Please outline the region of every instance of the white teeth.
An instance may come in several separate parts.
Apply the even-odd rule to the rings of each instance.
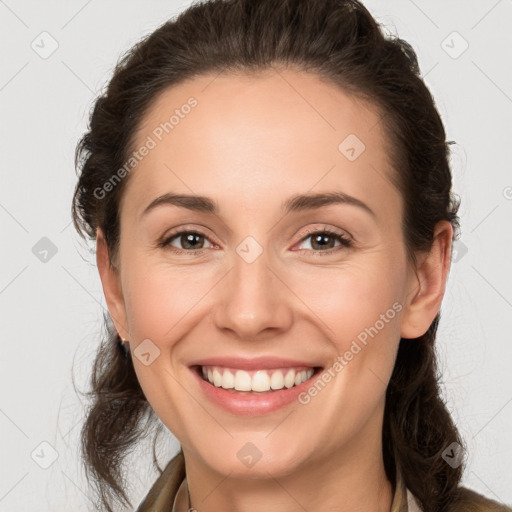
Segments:
[[[255,391],[261,392],[270,390],[270,378],[267,372],[263,371],[257,371],[252,378],[251,389]]]
[[[246,372],[241,370],[237,370],[235,375],[234,382],[234,386],[235,390],[242,391],[251,391],[252,387],[251,386],[251,379],[250,375]]]
[[[214,384],[217,388],[218,387],[222,386],[223,377],[219,371],[215,368],[213,371],[213,378]]]
[[[273,372],[272,376],[270,378],[270,388],[275,389],[281,389],[284,387],[284,383],[285,381],[282,372],[278,371],[277,372]]]
[[[231,371],[227,370],[225,370],[222,379],[222,387],[225,389],[230,389],[234,388],[235,384],[235,380],[234,376]]]
[[[233,370],[221,367],[202,367],[202,374],[204,378],[217,387],[221,387],[225,389],[234,389],[238,391],[249,391],[264,392],[297,386],[311,378],[314,372],[313,368],[300,370],[290,369],[258,370],[250,373],[243,370]]]
[[[284,384],[286,388],[290,388],[294,385],[295,377],[295,371],[293,370],[289,370],[286,375],[284,379]]]

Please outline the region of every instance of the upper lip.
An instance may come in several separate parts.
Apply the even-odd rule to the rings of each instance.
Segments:
[[[190,366],[219,366],[244,370],[272,369],[292,367],[308,367],[315,368],[319,366],[311,363],[311,362],[285,358],[281,358],[269,356],[262,356],[260,357],[245,358],[243,357],[212,357],[199,360],[190,363]]]

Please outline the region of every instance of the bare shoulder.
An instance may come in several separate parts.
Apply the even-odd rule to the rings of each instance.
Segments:
[[[512,512],[512,507],[486,497],[466,487],[459,487],[459,492],[456,501],[449,507],[447,512]]]

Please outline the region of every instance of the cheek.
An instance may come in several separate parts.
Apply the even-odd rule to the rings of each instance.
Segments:
[[[183,265],[179,268],[174,268],[165,262],[149,263],[143,255],[130,261],[130,272],[126,280],[125,303],[131,335],[139,339],[147,338],[154,339],[157,344],[170,340],[179,339],[183,334],[183,328],[187,323],[188,319],[187,315],[204,300],[205,295],[212,285],[203,271],[198,273],[198,268],[193,265]]]
[[[328,331],[328,336],[339,344],[340,350],[350,340],[377,323],[378,330],[389,331],[389,326],[399,323],[398,321],[403,285],[399,267],[381,260],[373,265],[368,262],[348,263],[338,268],[318,268],[302,274],[301,278],[295,281],[297,294],[316,315]],[[384,315],[384,329],[382,324],[381,315]]]
[[[300,279],[300,289],[297,293],[315,314],[315,322],[323,331],[340,358],[337,370],[333,368],[333,372],[336,376],[334,385],[335,393],[355,417],[360,417],[362,411],[372,411],[384,394],[393,369],[400,337],[403,279],[400,267],[393,258],[375,254],[373,261],[370,257],[357,263],[350,263],[338,268],[318,268]]]
[[[131,338],[135,341],[132,346],[135,372],[145,395],[159,418],[167,425],[172,425],[173,431],[182,437],[184,430],[181,414],[190,404],[190,396],[184,388],[176,383],[184,374],[179,362],[180,346],[179,341],[187,336],[192,330],[200,315],[205,313],[205,297],[212,284],[204,272],[200,273],[195,266],[172,268],[168,263],[150,262],[142,256],[132,258],[129,264],[130,272],[125,281],[125,302]],[[151,340],[157,348],[149,344],[151,363],[147,366],[137,360],[138,355],[137,345],[147,339]]]

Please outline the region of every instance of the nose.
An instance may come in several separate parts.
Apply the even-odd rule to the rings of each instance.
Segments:
[[[265,251],[250,263],[236,253],[232,267],[218,288],[219,295],[215,301],[213,318],[217,328],[224,331],[229,331],[234,337],[247,341],[255,341],[273,338],[284,332],[291,326],[293,319],[293,294],[284,281],[275,265],[271,267]]]

